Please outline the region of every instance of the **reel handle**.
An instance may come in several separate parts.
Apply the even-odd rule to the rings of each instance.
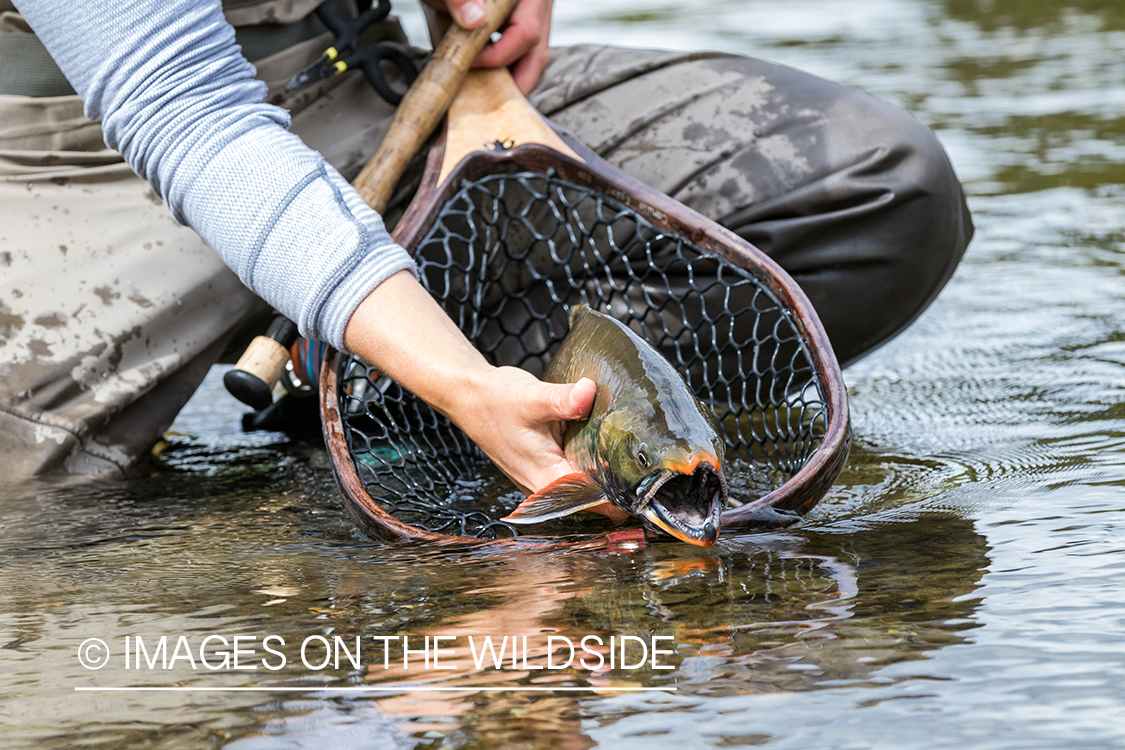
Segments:
[[[273,401],[273,388],[281,377],[290,358],[290,348],[298,338],[298,326],[283,315],[275,315],[265,333],[253,339],[232,370],[224,375],[223,381],[228,392],[241,402],[257,410],[267,408]]]

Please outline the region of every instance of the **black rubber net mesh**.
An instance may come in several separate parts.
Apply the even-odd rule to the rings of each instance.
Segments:
[[[614,200],[548,173],[514,171],[464,183],[416,248],[422,281],[471,341],[495,364],[514,365],[540,375],[566,332],[569,306],[580,303],[619,318],[654,345],[680,370],[699,397],[712,408],[728,442],[727,470],[732,506],[750,501],[779,485],[801,468],[820,444],[827,428],[826,392],[787,310],[751,273],[692,244],[683,237],[663,232]],[[370,495],[389,513],[412,526],[444,534],[492,538],[542,532],[538,526],[517,528],[499,520],[523,498],[458,428],[403,388],[356,359],[340,357],[340,411],[355,468]]]

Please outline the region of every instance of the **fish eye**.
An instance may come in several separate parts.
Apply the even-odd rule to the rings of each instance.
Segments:
[[[646,469],[650,467],[650,459],[644,448],[639,448],[637,455],[637,460],[641,467]]]

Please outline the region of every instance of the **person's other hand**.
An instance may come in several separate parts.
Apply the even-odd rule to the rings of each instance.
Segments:
[[[509,67],[518,86],[525,94],[529,93],[538,81],[549,60],[548,48],[553,0],[520,0],[503,28],[499,39],[484,48],[474,63],[474,67]],[[458,24],[465,28],[476,28],[484,19],[484,7],[480,0],[425,0],[426,4],[439,10],[446,10]]]

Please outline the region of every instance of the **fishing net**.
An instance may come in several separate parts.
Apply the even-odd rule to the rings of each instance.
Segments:
[[[822,443],[830,425],[826,384],[789,309],[751,263],[704,250],[681,233],[671,232],[605,194],[564,179],[552,169],[543,173],[510,167],[506,172],[462,181],[415,247],[422,281],[474,345],[495,365],[514,365],[540,375],[567,331],[568,308],[579,303],[616,317],[660,349],[703,402],[712,408],[727,441],[733,504],[743,503],[778,488],[807,464]],[[460,430],[418,398],[358,360],[341,354],[335,361],[339,412],[351,462],[365,491],[378,506],[406,525],[440,534],[493,538],[540,532],[499,522],[522,498]]]

